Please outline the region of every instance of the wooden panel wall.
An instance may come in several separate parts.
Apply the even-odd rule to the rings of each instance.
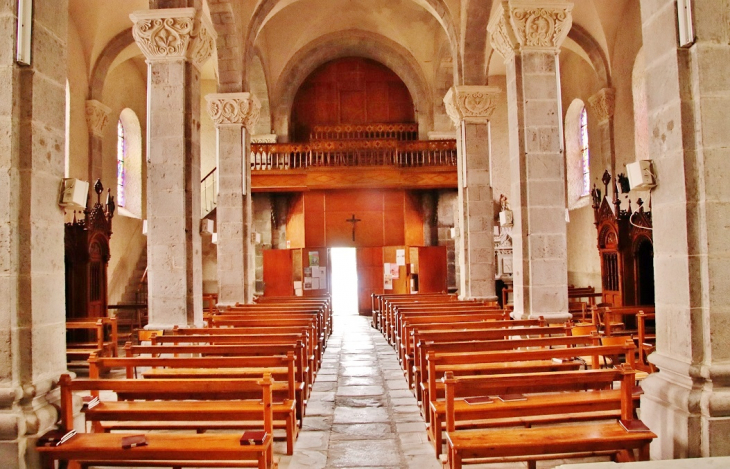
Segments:
[[[297,248],[305,246],[305,226],[304,203],[304,198],[302,194],[295,194],[291,201],[287,218],[286,237],[289,248]]]
[[[414,105],[406,86],[396,74],[380,63],[368,59],[352,57],[334,60],[323,65],[313,72],[299,88],[293,104],[291,137],[293,141],[307,141],[312,125],[383,123],[414,122]]]
[[[417,197],[404,190],[345,190],[343,191],[310,191],[302,194],[302,217],[304,225],[303,246],[316,247],[378,247],[390,245],[423,245],[423,222]],[[298,225],[292,228],[287,224],[287,234],[291,247],[299,247],[295,242],[299,233]],[[296,202],[291,209],[289,220],[294,223],[299,223],[299,206]],[[345,221],[354,215],[362,221],[356,223],[356,238],[352,241],[352,223]]]

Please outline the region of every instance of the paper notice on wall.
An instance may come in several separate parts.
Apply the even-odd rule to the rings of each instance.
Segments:
[[[303,296],[303,291],[300,287],[299,289],[295,289],[295,296]]]
[[[309,267],[305,269],[309,269],[311,277],[315,278],[319,278],[320,276],[320,272],[319,267],[315,266],[313,267]]]
[[[392,290],[393,288],[393,284],[391,275],[389,271],[384,274],[384,289],[387,290]]]
[[[327,280],[326,267],[319,267],[319,273],[320,285],[321,289],[326,289],[327,287]]]
[[[312,266],[319,266],[319,252],[317,251],[311,251],[308,253],[309,261],[309,265]]]
[[[392,279],[398,279],[399,277],[399,273],[400,269],[399,264],[391,263],[390,266],[390,271]]]
[[[295,281],[293,282],[294,286],[294,290],[299,289],[301,290],[303,288],[303,284],[302,281]]]
[[[304,276],[307,277],[312,277],[312,268],[310,267],[304,267],[303,272]]]
[[[304,277],[304,290],[312,290],[312,277]]]
[[[312,290],[316,290],[320,289],[320,279],[316,277],[313,277],[312,280]]]
[[[400,266],[404,266],[406,265],[405,256],[405,249],[397,249],[396,252],[396,265]]]

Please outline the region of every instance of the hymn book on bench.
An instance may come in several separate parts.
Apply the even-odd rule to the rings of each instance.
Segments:
[[[479,404],[485,404],[494,402],[492,398],[488,397],[469,397],[464,399],[465,402],[470,405]]]
[[[145,434],[140,434],[138,435],[132,435],[123,437],[121,443],[123,449],[129,449],[142,446],[146,446],[148,444],[146,438]]]
[[[503,402],[522,401],[527,400],[526,396],[522,394],[503,394],[505,395],[496,396]]]
[[[266,431],[245,431],[242,436],[240,440],[240,445],[252,445],[263,444],[267,434]]]

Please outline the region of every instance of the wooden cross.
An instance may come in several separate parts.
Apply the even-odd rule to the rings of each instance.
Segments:
[[[346,219],[345,221],[351,223],[352,223],[352,240],[355,241],[355,231],[356,223],[363,220],[359,219],[357,219],[353,213],[352,216],[350,219]]]

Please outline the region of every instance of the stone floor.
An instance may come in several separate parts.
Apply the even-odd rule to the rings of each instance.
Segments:
[[[379,332],[370,327],[369,318],[358,316],[335,316],[333,333],[323,358],[323,364],[314,384],[301,431],[292,456],[280,456],[279,469],[380,468],[437,469],[442,468],[428,440],[425,425],[414,397],[408,387],[394,350]],[[472,468],[511,469],[527,468],[525,463],[467,466]],[[568,462],[588,462],[593,460],[557,460],[537,464],[539,469],[550,468]],[[276,443],[278,452],[283,453],[283,443]]]

